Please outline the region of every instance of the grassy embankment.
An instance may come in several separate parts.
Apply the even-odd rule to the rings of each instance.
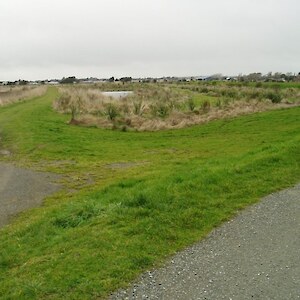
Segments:
[[[1,230],[0,239],[0,299],[91,299],[105,297],[111,291],[127,284],[144,270],[158,265],[169,255],[198,240],[223,221],[231,217],[240,209],[256,201],[264,195],[294,184],[300,180],[300,107],[251,115],[228,120],[215,121],[204,125],[171,131],[149,132],[124,132],[72,126],[65,124],[69,117],[52,111],[51,104],[57,93],[51,88],[46,96],[0,109],[0,147],[12,150],[14,155],[6,160],[37,169],[57,172],[63,174],[64,189],[58,194],[48,198],[44,206],[24,213],[11,225]]]
[[[41,96],[45,94],[47,90],[47,86],[39,85],[41,86],[29,86],[25,85],[27,86],[0,86],[0,106],[4,105],[8,105],[15,102],[18,102],[35,97]]]

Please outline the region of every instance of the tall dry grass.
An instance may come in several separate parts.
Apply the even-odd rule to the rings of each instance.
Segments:
[[[31,99],[35,97],[41,96],[45,94],[47,90],[47,86],[2,86],[0,88],[0,106],[7,105],[20,101],[23,101],[27,99]]]
[[[287,101],[294,100],[299,101],[300,95],[300,90],[296,88],[292,88],[280,89],[278,85],[264,87],[263,85],[252,86],[246,85],[229,85],[225,83],[217,84],[207,83],[203,83],[199,85],[182,85],[181,88],[196,93],[218,98],[225,98],[237,100],[242,100],[246,101],[251,100],[256,100],[263,101],[268,99],[275,103],[285,102]]]
[[[209,85],[205,86],[187,85],[182,86],[178,85],[171,86],[157,85],[150,85],[137,87],[134,92],[126,97],[120,99],[116,99],[103,95],[99,86],[87,87],[66,87],[60,88],[60,98],[54,103],[54,107],[59,111],[65,113],[70,113],[72,109],[71,105],[67,106],[63,105],[63,101],[64,95],[68,95],[76,100],[78,104],[77,109],[78,111],[76,124],[89,125],[112,129],[144,131],[153,131],[176,128],[181,128],[197,124],[201,124],[212,120],[226,118],[268,110],[281,108],[300,104],[300,93],[299,89],[289,89],[279,90],[267,88],[243,86]],[[193,100],[195,95],[197,100]]]
[[[65,113],[70,113],[72,109],[71,106],[67,106],[64,102],[64,98],[71,98],[72,105],[76,105],[77,101],[78,109],[79,114],[93,114],[97,115],[104,111],[106,106],[110,103],[114,102],[113,98],[105,96],[98,88],[74,87],[59,87],[59,97],[55,100],[53,104],[54,108],[60,112]]]

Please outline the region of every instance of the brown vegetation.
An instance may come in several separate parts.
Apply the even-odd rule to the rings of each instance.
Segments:
[[[137,84],[134,88],[134,93],[120,99],[116,99],[103,95],[101,90],[104,86],[83,87],[85,86],[65,87],[60,89],[60,96],[54,104],[55,109],[63,113],[71,113],[71,124],[102,127],[112,129],[146,131],[153,131],[176,128],[182,128],[196,124],[200,124],[217,119],[233,117],[240,115],[298,105],[300,101],[300,91],[296,88],[281,89],[257,86],[238,86],[223,84],[204,84],[192,83],[190,84],[152,84],[145,85]]]
[[[44,95],[46,93],[47,87],[45,86],[4,86],[0,87],[0,106],[6,105],[20,101],[21,101]]]

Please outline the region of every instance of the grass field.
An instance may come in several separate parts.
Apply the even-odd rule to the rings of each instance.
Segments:
[[[202,238],[213,228],[234,215],[241,209],[267,194],[292,185],[300,181],[300,107],[284,109],[217,121],[182,129],[151,132],[126,132],[68,125],[69,115],[59,114],[52,109],[52,102],[57,96],[57,90],[51,87],[45,96],[0,108],[0,148],[12,150],[13,156],[0,159],[38,170],[50,171],[62,174],[63,190],[45,201],[43,206],[24,213],[9,226],[0,231],[0,298],[7,299],[103,299],[112,291],[127,284],[143,271],[163,263],[165,258]]]

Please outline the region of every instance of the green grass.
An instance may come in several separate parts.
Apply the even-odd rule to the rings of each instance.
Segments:
[[[7,299],[92,299],[104,298],[112,291],[129,283],[142,271],[162,264],[166,257],[199,240],[213,228],[234,215],[242,208],[257,201],[263,196],[299,182],[300,176],[300,108],[273,111],[232,119],[217,121],[180,130],[142,133],[113,131],[66,125],[69,116],[56,114],[51,107],[51,102],[57,95],[56,89],[50,89],[44,97],[6,107],[0,109],[0,147],[13,150],[14,156],[5,160],[36,169],[60,173],[65,187],[61,192],[47,199],[44,206],[24,213],[9,226],[0,231],[0,298]],[[112,168],[109,164],[130,162],[133,166],[126,168]]]

